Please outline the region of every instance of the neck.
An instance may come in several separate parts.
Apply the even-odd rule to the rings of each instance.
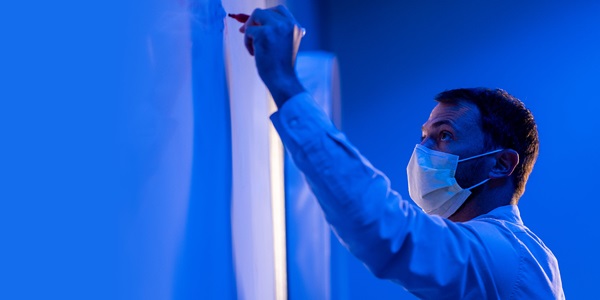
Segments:
[[[509,185],[504,184],[500,185],[494,185],[491,181],[490,184],[486,184],[480,187],[481,190],[476,193],[473,193],[457,211],[451,216],[448,219],[455,222],[463,222],[468,221],[474,218],[487,213],[498,207],[508,205],[512,203],[511,201],[513,197],[514,189]]]

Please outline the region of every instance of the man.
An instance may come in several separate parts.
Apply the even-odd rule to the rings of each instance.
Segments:
[[[407,168],[410,195],[418,207],[403,199],[391,189],[386,177],[370,165],[331,122],[304,90],[294,71],[294,62],[302,34],[293,17],[285,7],[280,6],[265,10],[256,9],[240,31],[245,32],[245,43],[250,54],[254,54],[259,75],[270,91],[279,109],[271,118],[285,145],[306,177],[333,229],[348,249],[363,262],[378,277],[393,280],[418,297],[426,299],[564,299],[557,261],[549,249],[521,221],[517,204],[538,154],[537,128],[531,114],[518,99],[501,90],[481,89],[460,89],[443,92],[436,97],[438,103],[422,128],[422,142],[416,146]]]

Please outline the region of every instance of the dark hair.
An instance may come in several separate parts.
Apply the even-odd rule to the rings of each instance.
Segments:
[[[526,183],[536,161],[539,150],[539,143],[537,127],[532,114],[520,100],[501,89],[475,88],[462,88],[445,91],[436,96],[435,100],[442,103],[455,103],[459,101],[466,101],[475,104],[480,112],[482,130],[484,134],[484,147],[486,151],[492,150],[500,147],[517,151],[519,155],[519,162],[513,173],[513,179],[515,186],[514,199],[518,199],[524,192]]]

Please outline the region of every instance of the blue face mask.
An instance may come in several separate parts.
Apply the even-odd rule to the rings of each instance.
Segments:
[[[410,196],[416,204],[429,214],[436,215],[446,218],[454,214],[471,194],[471,189],[486,183],[490,179],[488,178],[477,184],[465,189],[459,186],[455,178],[456,170],[458,163],[496,153],[504,149],[498,149],[478,155],[463,159],[455,155],[443,152],[432,150],[417,143],[410,160],[407,169],[409,192]]]

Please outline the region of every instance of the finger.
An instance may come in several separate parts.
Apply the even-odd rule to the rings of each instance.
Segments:
[[[283,5],[279,5],[272,8],[270,9],[282,15],[296,23],[294,17],[288,9]]]
[[[250,55],[254,56],[254,35],[256,32],[257,28],[255,27],[248,27],[245,29],[244,42],[245,46],[248,51]]]
[[[247,18],[245,22],[239,30],[241,33],[245,33],[247,28],[250,26],[260,26],[263,24],[257,20],[257,14],[259,15],[258,17],[259,19],[263,17],[259,16],[263,13],[261,9],[255,9],[251,15]]]
[[[268,9],[265,10],[261,9],[255,9],[246,23],[246,24],[251,25],[265,25],[269,24],[270,25],[274,20],[274,16],[275,18],[274,12]]]
[[[284,5],[278,5],[278,6],[270,8],[270,10],[277,13],[282,16],[301,30],[302,34],[302,38],[305,35],[306,31],[305,29],[301,27],[292,14]]]
[[[253,43],[253,39],[248,37],[245,37],[244,42],[245,46],[247,50],[251,56],[254,56],[254,50]]]

